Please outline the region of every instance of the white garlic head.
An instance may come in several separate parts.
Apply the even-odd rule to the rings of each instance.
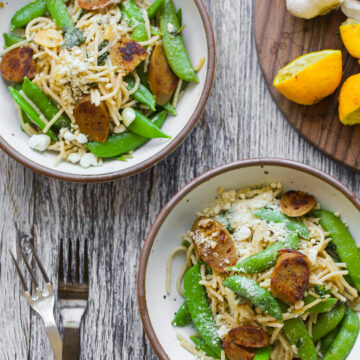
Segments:
[[[341,5],[344,0],[286,0],[287,10],[293,15],[300,18],[310,19],[320,15],[324,15],[328,13],[333,9]]]

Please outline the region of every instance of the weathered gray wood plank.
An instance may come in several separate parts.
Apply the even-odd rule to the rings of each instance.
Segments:
[[[251,24],[252,16],[252,0],[235,1],[231,0],[217,1],[206,0],[216,35],[217,49],[217,68],[213,91],[202,119],[184,143],[167,159],[153,168],[134,177],[113,183],[96,185],[81,185],[64,183],[34,174],[0,152],[0,285],[2,290],[0,300],[0,359],[52,359],[52,353],[40,319],[29,311],[9,256],[9,249],[15,250],[15,240],[20,237],[35,238],[39,254],[52,278],[56,289],[59,239],[89,238],[91,280],[89,310],[85,319],[82,335],[82,359],[156,359],[143,331],[137,307],[136,292],[136,276],[141,247],[153,221],[160,210],[174,193],[196,176],[209,169],[227,162],[250,157],[271,156],[294,159],[317,167],[339,178],[360,196],[360,175],[333,161],[320,153],[300,137],[281,115],[272,100],[261,74],[257,61]]]

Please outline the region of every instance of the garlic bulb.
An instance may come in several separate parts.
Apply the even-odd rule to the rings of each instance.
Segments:
[[[345,0],[343,4],[342,5],[342,11],[349,17],[353,19],[360,20],[360,2],[356,0]]]
[[[297,17],[308,19],[314,18],[319,15],[325,15],[333,9],[341,5],[344,0],[286,0],[287,10],[293,15]]]

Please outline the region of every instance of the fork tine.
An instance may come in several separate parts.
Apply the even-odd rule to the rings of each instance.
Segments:
[[[32,244],[30,242],[30,247],[32,251],[34,257],[37,263],[44,278],[46,283],[50,283],[50,281],[49,277],[48,277],[46,272],[38,257],[34,248]]]
[[[69,238],[68,245],[68,261],[67,278],[67,282],[69,283],[73,281],[71,281],[71,277],[72,259],[72,243],[70,239]]]
[[[20,245],[18,243],[18,248],[23,259],[28,270],[33,281],[35,285],[35,288],[38,289],[39,287],[39,285],[35,277],[30,265],[29,264],[24,254]]]
[[[61,237],[60,242],[59,259],[59,263],[58,278],[58,282],[60,283],[64,283],[64,273],[63,256],[63,240]]]
[[[80,281],[80,247],[79,238],[77,238],[76,245],[75,265],[75,283],[79,283]]]
[[[88,283],[88,252],[87,239],[85,239],[84,244],[84,261],[83,278],[83,283]]]
[[[29,292],[27,287],[26,284],[25,280],[20,269],[19,265],[12,252],[10,251],[11,256],[17,271],[19,277],[23,288],[24,292]]]

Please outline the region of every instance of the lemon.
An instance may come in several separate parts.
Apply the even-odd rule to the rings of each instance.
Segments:
[[[360,74],[356,74],[348,78],[344,83],[341,90],[339,100],[339,114],[340,120],[343,124],[348,125],[360,124]]]
[[[350,54],[351,55],[356,58],[360,58],[360,23],[355,20],[349,18],[348,20],[343,23],[340,27],[340,34],[345,47]]]
[[[311,105],[318,102],[335,91],[341,82],[342,72],[342,55],[340,50],[323,50],[323,51],[308,53],[296,59],[279,71],[279,72],[274,80],[273,85],[287,98],[299,104],[306,105]]]

